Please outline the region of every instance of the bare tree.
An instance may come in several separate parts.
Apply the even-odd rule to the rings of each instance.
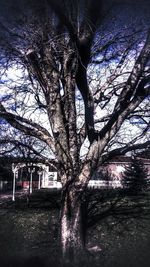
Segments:
[[[79,1],[48,0],[38,4],[34,1],[16,1],[16,5],[11,6],[11,1],[2,6],[0,25],[1,41],[1,69],[3,97],[0,106],[0,117],[11,126],[23,134],[41,142],[43,148],[48,149],[50,156],[55,158],[56,167],[59,163],[59,173],[63,187],[62,192],[61,224],[60,228],[62,251],[65,258],[70,257],[74,258],[84,250],[82,205],[84,200],[84,192],[93,173],[103,162],[117,155],[149,146],[148,133],[149,86],[150,78],[149,68],[150,46],[150,32],[148,26],[149,13],[145,13],[145,20],[141,21],[143,12],[148,9],[148,2],[144,2],[141,9],[135,11],[134,21],[130,18],[134,4],[126,2],[114,1]],[[143,121],[142,127],[131,123],[133,119],[137,117]],[[35,153],[33,142],[30,149]],[[19,140],[18,146],[25,143]],[[15,69],[15,77],[11,75]],[[13,138],[12,143],[17,141]],[[124,2],[124,9],[121,8]]]

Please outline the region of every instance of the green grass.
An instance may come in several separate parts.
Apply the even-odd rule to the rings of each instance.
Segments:
[[[34,266],[38,267],[59,266],[58,230],[59,224],[59,216],[60,194],[56,195],[56,192],[42,191],[39,193],[35,193],[30,200],[28,205],[25,199],[19,200],[14,204],[3,207],[0,211],[0,266],[3,267],[14,267]],[[102,251],[97,253],[89,254],[89,266],[98,267],[102,266],[105,267],[149,267],[150,233],[150,217],[149,196],[138,199],[126,196],[120,198],[117,204],[116,211],[110,212],[97,221],[96,225],[89,228],[87,238],[87,242],[88,246],[93,246],[97,245],[101,247]],[[110,194],[106,201],[102,202],[107,208],[111,204],[115,196]],[[101,208],[102,203],[98,201],[97,204],[97,213]],[[137,203],[142,203],[142,210],[139,204],[139,209],[135,210],[135,203],[137,207]],[[99,191],[94,193],[97,200],[100,193]]]

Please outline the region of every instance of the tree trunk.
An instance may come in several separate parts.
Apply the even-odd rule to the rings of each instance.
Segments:
[[[61,240],[62,254],[64,265],[65,266],[78,266],[80,260],[84,258],[85,247],[85,243],[83,227],[84,227],[83,222],[82,201],[81,195],[79,198],[79,194],[80,193],[67,190],[64,194],[62,203],[63,207],[62,206],[61,221]]]

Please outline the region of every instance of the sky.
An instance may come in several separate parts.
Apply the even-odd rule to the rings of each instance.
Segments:
[[[150,24],[150,1],[146,0],[141,1],[139,0],[135,1],[119,0],[116,2],[118,3],[111,13],[109,15],[109,20],[107,15],[107,19],[104,23],[102,28],[101,26],[102,31],[104,26],[105,28],[106,37],[101,39],[102,43],[110,38],[116,31],[120,31],[123,27],[124,29],[129,27],[129,25],[139,25],[143,30],[146,24],[148,27]],[[49,124],[45,118],[44,112],[40,110],[36,110],[34,116],[33,109],[34,97],[28,97],[28,93],[24,100],[28,106],[30,106],[29,110],[23,116],[29,117],[37,121],[39,120],[45,127],[49,129]],[[8,23],[16,18],[14,15],[17,11],[15,4],[13,9],[6,8],[4,13],[4,6],[8,8],[7,3],[12,4],[18,1],[5,0],[7,1],[1,1],[0,18],[0,23],[3,15],[4,21]],[[7,77],[3,76],[3,81],[8,79],[11,81],[11,85],[16,83],[14,80],[20,76],[20,71],[13,66],[7,72]],[[114,99],[113,99],[109,106],[109,110],[102,111],[101,107],[96,107],[95,117],[96,119],[101,117],[104,115],[108,115],[112,108]],[[140,131],[137,125],[132,125],[132,129],[130,129],[130,138],[136,131]],[[3,88],[3,83],[0,86],[0,98],[4,94],[6,89],[8,94],[10,90]],[[18,109],[18,112],[23,112],[24,110]],[[107,78],[107,73],[104,73],[104,77]],[[113,2],[106,0],[105,2]],[[11,30],[11,24],[9,24],[10,28]],[[128,128],[129,124],[125,127]],[[103,71],[101,67],[101,72]],[[12,26],[13,28],[13,23]]]

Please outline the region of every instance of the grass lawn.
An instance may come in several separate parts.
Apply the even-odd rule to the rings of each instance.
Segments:
[[[56,192],[43,191],[35,193],[30,200],[28,205],[25,199],[21,200],[17,200],[15,204],[12,204],[1,206],[0,213],[0,266],[17,267],[28,267],[32,266],[41,267],[59,266],[59,258],[58,237],[60,193],[54,193]],[[88,255],[90,261],[89,266],[92,264],[97,267],[150,267],[150,214],[149,197],[143,197],[139,199],[133,198],[122,197],[116,202],[116,206],[109,210],[107,215],[104,210],[114,202],[114,195],[111,197],[107,197],[107,201],[100,199],[95,209],[93,207],[93,215],[99,212],[98,209],[103,211],[102,219],[97,221],[96,225],[90,227],[87,236],[87,246],[99,246],[102,250],[94,253],[90,252]],[[99,191],[94,193],[97,197],[100,193]]]

